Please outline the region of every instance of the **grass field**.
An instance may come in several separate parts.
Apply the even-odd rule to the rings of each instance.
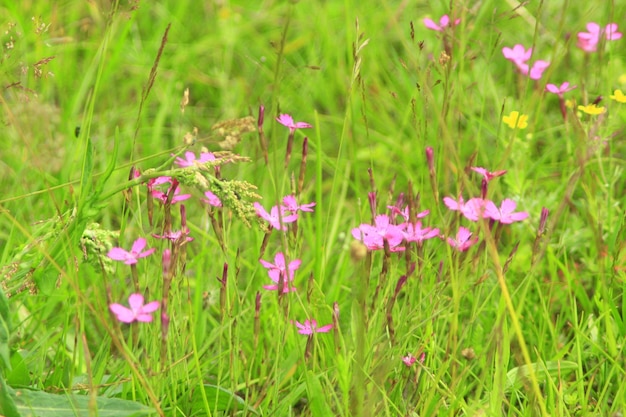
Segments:
[[[2,130],[0,142],[0,416],[455,416],[623,416],[626,412],[626,297],[625,210],[626,40],[622,36],[626,4],[609,0],[600,2],[487,0],[413,1],[51,1],[24,0],[0,4]]]

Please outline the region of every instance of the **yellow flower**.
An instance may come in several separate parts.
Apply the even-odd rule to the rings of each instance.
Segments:
[[[521,129],[525,129],[528,125],[528,115],[521,114],[517,111],[513,111],[507,116],[503,116],[503,122],[513,129],[517,128]]]
[[[610,96],[610,98],[620,103],[626,103],[626,96],[620,89],[616,89],[614,92],[614,94]]]
[[[565,102],[566,107],[570,109],[573,109],[576,103],[575,100],[571,99],[567,99]]]
[[[618,79],[619,83],[624,84],[626,84],[626,74],[622,74]]]
[[[589,104],[586,106],[578,105],[578,109],[587,114],[594,115],[598,115],[603,113],[607,110],[606,109],[605,107],[599,107],[595,104]]]

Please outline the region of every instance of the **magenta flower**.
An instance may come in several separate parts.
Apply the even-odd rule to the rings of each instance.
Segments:
[[[402,357],[402,361],[407,367],[411,367],[417,360],[417,358],[410,353],[408,353],[407,356]]]
[[[387,241],[391,251],[402,251],[406,248],[397,246],[404,240],[403,226],[391,224],[388,215],[379,215],[375,217],[375,225],[366,224],[362,224],[357,228],[352,229],[352,234],[355,239],[362,241],[365,246],[371,250],[384,249],[384,242]]]
[[[276,118],[278,122],[286,127],[290,129],[290,134],[294,133],[296,129],[306,128],[310,128],[313,126],[304,122],[294,122],[292,117],[288,114],[280,114],[280,116]]]
[[[546,61],[538,60],[533,63],[533,65],[529,70],[527,65],[520,66],[520,68],[524,74],[529,76],[532,80],[538,80],[542,77],[543,73],[548,67],[551,63]]]
[[[487,212],[491,209],[491,210],[496,209],[495,205],[492,201],[480,198],[472,198],[466,202],[460,210],[463,215],[469,220],[476,222],[481,218],[488,218]]]
[[[107,256],[111,259],[118,261],[122,261],[128,265],[136,264],[139,258],[147,257],[148,256],[155,252],[156,248],[153,248],[143,251],[146,245],[146,239],[142,238],[138,238],[133,244],[130,252],[122,248],[116,247],[112,248],[108,253]]]
[[[472,233],[467,229],[463,227],[460,227],[454,240],[448,236],[447,240],[448,244],[462,252],[468,250],[472,246],[478,241],[478,237],[472,238]]]
[[[283,287],[282,292],[287,293],[297,289],[289,284],[294,280],[294,274],[301,264],[301,260],[297,259],[290,261],[288,267],[285,263],[284,253],[280,252],[275,255],[274,264],[264,260],[258,260],[268,271],[269,278],[276,284],[263,286],[266,290],[277,290],[282,278]]]
[[[165,177],[159,177],[148,182],[148,187],[152,196],[157,199],[159,199],[163,203],[167,203],[168,195],[171,191],[173,186],[176,184],[176,187],[171,202],[173,204],[189,199],[191,196],[191,194],[180,194],[180,188],[178,183],[170,177],[163,176]],[[167,183],[171,184],[167,191],[163,192],[153,187],[157,185],[167,184]]]
[[[409,207],[408,205],[401,209],[397,206],[387,206],[387,207],[391,212],[391,216],[394,217],[398,216],[402,216],[405,221],[409,221],[410,216],[409,215]],[[420,219],[426,217],[430,212],[429,210],[425,210],[416,214],[416,219]]]
[[[570,87],[569,82],[564,82],[559,86],[554,85],[556,84],[550,84],[550,83],[546,85],[546,91],[550,92],[557,95],[561,98],[563,98],[563,94],[576,88],[578,87],[576,86],[571,86]]]
[[[519,67],[522,65],[526,64],[528,60],[530,60],[532,53],[532,47],[526,50],[524,46],[520,44],[516,44],[513,48],[504,47],[502,50],[504,57],[509,60],[515,64]]]
[[[462,209],[465,203],[462,197],[463,196],[459,196],[458,200],[454,200],[453,198],[449,197],[445,197],[444,196],[443,201],[446,206],[449,209],[453,211],[462,211]]]
[[[216,160],[216,158],[213,153],[207,152],[202,152],[199,159],[197,159],[194,152],[188,151],[184,154],[186,158],[176,157],[175,163],[180,167],[191,167],[200,164],[204,164],[204,163]]]
[[[184,229],[179,231],[166,231],[161,235],[153,234],[152,236],[156,238],[163,239],[167,239],[173,242],[179,242],[183,241],[188,242],[195,240],[187,235],[189,235],[189,229]]]
[[[309,212],[313,212],[313,208],[316,204],[315,202],[301,205],[298,204],[294,196],[288,195],[283,198],[283,207],[282,205],[283,212],[288,211],[294,214],[300,211]]]
[[[451,27],[459,24],[461,19],[456,19],[451,26],[450,23],[450,19],[448,15],[444,15],[439,19],[439,24],[435,23],[432,19],[426,17],[423,21],[425,26],[429,29],[442,32],[449,26]]]
[[[508,171],[505,170],[500,170],[492,172],[489,171],[484,168],[480,167],[471,167],[472,170],[482,175],[485,179],[488,182],[494,179],[503,175]]]
[[[403,234],[406,242],[420,242],[439,236],[439,228],[432,228],[428,227],[422,228],[422,224],[418,220],[415,224],[407,223]]]
[[[608,40],[617,40],[622,38],[622,33],[618,32],[618,27],[616,23],[611,23],[606,25],[602,30],[596,22],[589,22],[586,26],[588,32],[578,32],[577,37],[578,41],[577,46],[586,52],[595,52],[600,41],[601,36],[604,36]]]
[[[504,224],[508,224],[526,219],[528,216],[528,212],[514,212],[516,208],[516,203],[510,199],[506,199],[502,201],[500,208],[497,208],[493,203],[485,208],[485,215],[490,218],[494,220]]]
[[[313,320],[305,320],[304,324],[297,321],[293,322],[298,328],[298,333],[305,335],[311,335],[314,333],[327,333],[333,328],[333,324],[329,324],[318,328],[316,320],[312,319]]]
[[[128,308],[120,304],[114,303],[110,304],[109,307],[110,311],[114,313],[119,321],[125,323],[131,323],[135,321],[144,322],[150,322],[154,319],[151,314],[159,308],[159,301],[153,301],[144,305],[144,297],[140,294],[135,293],[130,295],[128,299],[130,308]]]
[[[256,202],[253,205],[256,211],[257,215],[267,221],[273,228],[278,230],[287,231],[287,227],[284,223],[291,223],[295,222],[298,218],[298,214],[296,213],[282,215],[282,212],[279,213],[279,206],[272,206],[270,213],[268,213],[260,203]]]
[[[222,203],[218,196],[217,196],[213,193],[211,191],[207,191],[204,193],[207,198],[205,199],[201,199],[201,201],[215,207],[222,207]]]

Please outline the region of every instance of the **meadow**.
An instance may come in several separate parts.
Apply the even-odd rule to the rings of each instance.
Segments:
[[[42,1],[26,0],[0,4],[2,130],[0,134],[0,416],[456,416],[623,416],[626,412],[626,300],[625,205],[626,46],[623,2],[481,0],[331,1]]]

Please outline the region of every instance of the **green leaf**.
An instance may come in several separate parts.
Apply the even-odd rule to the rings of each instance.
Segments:
[[[548,377],[554,378],[552,377],[564,376],[567,372],[577,368],[578,366],[575,362],[569,361],[550,361],[543,363],[535,363],[531,365],[538,382],[542,382],[548,379]],[[530,375],[530,369],[526,364],[512,369],[507,374],[504,392],[509,392],[513,390],[517,390],[522,389],[527,382]]]
[[[90,415],[90,410],[97,409],[99,417],[130,417],[150,415],[155,413],[155,409],[136,402],[114,398],[100,397],[95,397],[95,403],[91,404],[92,399],[90,396],[66,394],[53,394],[41,391],[34,391],[22,389],[18,390],[14,390],[8,389],[18,409],[24,416],[35,417],[72,417],[82,415]]]
[[[0,377],[0,416],[7,417],[21,417],[16,407],[11,394],[10,388],[6,384],[1,374]]]
[[[9,349],[9,345],[8,344],[11,327],[10,322],[8,300],[0,287],[0,369],[11,369]]]
[[[232,392],[224,388],[217,386],[208,384],[204,384],[204,390],[210,411],[229,411],[246,410],[251,413],[258,415],[257,411],[245,403],[244,399]],[[195,417],[209,415],[206,411],[203,395],[200,387],[192,393],[192,409],[190,415]]]
[[[317,376],[311,372],[308,373],[306,381],[307,389],[307,395],[312,416],[332,416],[334,414],[326,400],[326,395],[323,390],[319,380]]]

